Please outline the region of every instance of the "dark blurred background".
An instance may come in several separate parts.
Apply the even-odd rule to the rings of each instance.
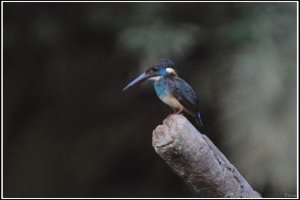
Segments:
[[[153,150],[151,143],[152,131],[172,110],[157,98],[150,83],[145,83],[124,93],[121,89],[150,64],[161,58],[168,57],[175,61],[178,74],[190,83],[199,95],[204,126],[202,130],[221,150],[255,189],[265,197],[285,197],[296,194],[297,144],[296,140],[297,116],[296,91],[297,87],[296,44],[297,3],[8,3],[3,5],[4,64],[4,197],[193,197],[182,181]]]

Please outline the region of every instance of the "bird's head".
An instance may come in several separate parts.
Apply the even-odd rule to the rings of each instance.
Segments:
[[[159,60],[156,64],[150,65],[150,66],[146,71],[136,78],[126,86],[123,90],[124,91],[135,85],[140,83],[146,80],[157,80],[163,77],[172,76],[177,76],[177,74],[175,70],[174,69],[174,63],[169,59],[161,59],[163,60]]]

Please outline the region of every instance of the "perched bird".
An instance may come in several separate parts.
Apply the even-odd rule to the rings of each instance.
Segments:
[[[173,114],[178,114],[184,111],[194,117],[196,122],[200,127],[203,125],[198,107],[198,97],[192,88],[187,82],[180,78],[174,69],[174,63],[169,59],[162,59],[155,64],[150,66],[146,71],[136,78],[126,86],[123,90],[124,91],[137,84],[142,82],[146,80],[154,80],[154,88],[157,95],[163,102],[173,108],[174,112]]]

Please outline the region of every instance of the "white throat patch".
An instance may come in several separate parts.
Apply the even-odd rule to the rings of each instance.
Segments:
[[[156,77],[152,77],[147,80],[159,81],[162,77],[163,76],[158,76]]]

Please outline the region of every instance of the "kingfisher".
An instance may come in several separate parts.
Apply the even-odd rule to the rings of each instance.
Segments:
[[[149,66],[147,70],[127,85],[123,90],[123,92],[135,85],[141,83],[146,80],[152,80],[153,82],[155,91],[160,100],[172,108],[173,108],[174,112],[173,114],[179,114],[185,112],[195,118],[195,120],[199,127],[203,125],[198,107],[198,103],[199,99],[197,95],[192,88],[186,81],[179,77],[177,73],[174,69],[175,65],[172,60],[166,58],[160,60],[156,63]]]

